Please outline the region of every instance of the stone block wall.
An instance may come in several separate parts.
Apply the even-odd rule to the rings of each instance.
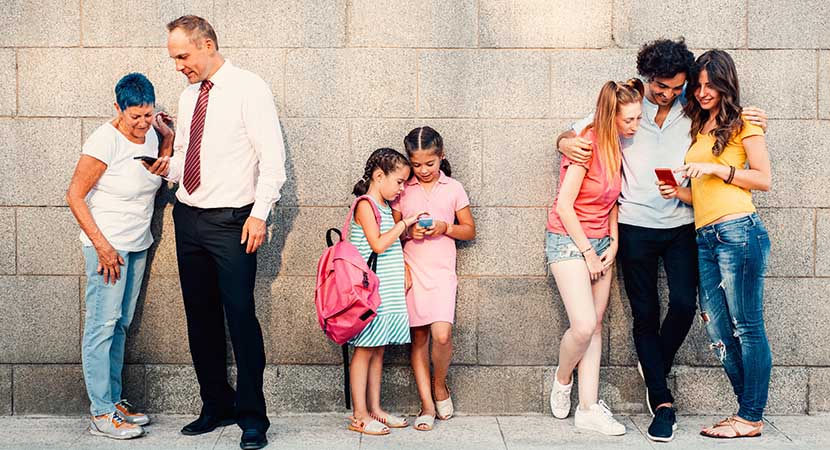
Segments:
[[[269,241],[260,251],[257,304],[267,343],[266,396],[271,413],[343,411],[339,349],[325,340],[317,325],[312,302],[316,259],[324,247],[323,230],[341,223],[353,184],[369,152],[384,145],[400,149],[407,130],[428,123],[444,135],[449,159],[470,195],[479,231],[476,241],[460,245],[458,269],[460,276],[454,361],[450,382],[460,412],[502,414],[545,413],[560,337],[568,322],[552,279],[546,273],[543,248],[545,219],[557,182],[555,135],[591,109],[602,81],[635,76],[635,53],[644,40],[684,35],[696,52],[712,47],[727,48],[737,61],[746,103],[763,107],[771,117],[768,138],[774,174],[773,191],[755,196],[773,241],[766,291],[766,311],[774,361],[769,414],[830,412],[830,268],[830,199],[823,176],[830,168],[830,6],[822,0],[697,0],[675,4],[650,0],[586,0],[580,4],[561,0],[242,0],[145,1],[139,9],[125,0],[20,0],[0,2],[0,158],[6,171],[0,179],[0,414],[78,414],[88,410],[79,357],[85,280],[77,226],[63,198],[84,138],[113,113],[113,85],[125,72],[143,71],[156,85],[159,107],[175,113],[177,98],[186,83],[167,56],[165,22],[188,12],[205,16],[215,25],[224,56],[266,78],[274,92],[287,144],[288,181],[269,219]],[[177,272],[171,214],[172,191],[165,186],[157,198],[153,228],[157,241],[129,341],[125,374],[128,397],[153,412],[192,413],[200,407],[189,355]],[[643,412],[641,388],[631,336],[630,310],[619,280],[615,282],[606,321],[602,396],[617,412]],[[700,323],[696,323],[677,359],[673,380],[681,413],[720,414],[733,408],[727,381],[710,352]],[[383,400],[392,410],[415,413],[418,402],[405,348],[388,350]]]

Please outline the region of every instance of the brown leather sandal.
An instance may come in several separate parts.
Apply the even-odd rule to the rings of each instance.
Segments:
[[[763,421],[755,422],[748,421],[737,416],[733,416],[725,419],[715,424],[710,428],[701,430],[700,434],[707,437],[719,439],[729,439],[755,437],[761,436],[763,428]],[[715,430],[728,428],[731,428],[733,435],[724,435],[715,433]],[[741,432],[736,425],[737,423],[754,427],[746,432]]]

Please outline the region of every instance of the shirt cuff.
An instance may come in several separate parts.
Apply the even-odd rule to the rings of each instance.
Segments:
[[[272,205],[264,202],[259,201],[255,201],[251,211],[250,216],[266,221],[269,215]]]

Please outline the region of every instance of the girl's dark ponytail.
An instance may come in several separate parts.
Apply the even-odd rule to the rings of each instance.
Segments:
[[[442,158],[440,164],[440,169],[446,176],[451,177],[451,170],[452,172],[451,166],[449,162],[446,158]]]
[[[369,184],[368,182],[361,178],[354,186],[352,191],[355,196],[358,197],[365,195],[368,192]]]

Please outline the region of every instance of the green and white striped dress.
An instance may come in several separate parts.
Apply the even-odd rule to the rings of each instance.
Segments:
[[[362,332],[352,339],[349,343],[356,347],[375,347],[387,345],[398,345],[410,343],[410,330],[405,295],[405,269],[401,242],[396,239],[393,244],[377,258],[377,269],[376,273],[379,279],[379,293],[381,301],[377,311],[377,315]],[[364,259],[368,259],[372,251],[362,228],[351,218],[351,226],[350,241],[358,250]],[[388,204],[379,205],[373,200],[378,207],[381,217],[380,229],[381,233],[388,231],[395,225],[391,209]]]

